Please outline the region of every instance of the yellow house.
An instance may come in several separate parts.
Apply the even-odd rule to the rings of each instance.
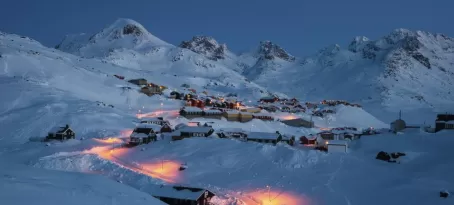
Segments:
[[[253,107],[250,107],[246,108],[242,108],[241,111],[242,112],[256,113],[260,113],[262,111],[260,110],[262,109]]]
[[[224,117],[229,121],[238,121],[239,119],[239,112],[237,111],[224,111],[223,116]]]
[[[247,122],[252,120],[253,118],[253,117],[252,113],[246,112],[240,112],[239,117],[241,122]]]

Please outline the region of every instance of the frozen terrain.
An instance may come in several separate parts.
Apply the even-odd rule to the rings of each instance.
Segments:
[[[416,75],[426,82],[429,75],[446,78],[445,85],[438,81],[421,90],[408,90],[414,86],[409,79],[399,79],[398,84],[388,78],[380,82],[386,82],[404,97],[386,95],[364,85],[368,79],[381,74],[381,67],[366,60],[359,60],[354,51],[341,51],[335,45],[323,53],[337,53],[335,59],[356,56],[352,63],[363,62],[371,71],[360,73],[361,64],[354,64],[351,79],[340,82],[328,76],[342,77],[343,69],[329,65],[341,60],[325,61],[322,67],[302,65],[304,72],[311,70],[315,73],[313,77],[304,77],[294,66],[302,61],[269,41],[263,41],[254,52],[236,56],[212,38],[198,37],[182,43],[178,48],[155,37],[134,20],[120,19],[93,36],[87,35],[68,36],[56,49],[47,48],[32,39],[12,34],[0,33],[0,85],[3,89],[0,101],[0,164],[1,204],[29,204],[38,201],[51,205],[56,204],[164,204],[152,197],[151,186],[161,184],[179,184],[206,188],[218,195],[212,202],[217,205],[261,204],[280,205],[432,204],[453,204],[453,198],[443,199],[437,196],[440,190],[454,190],[454,179],[451,174],[454,164],[449,158],[452,154],[452,132],[444,131],[434,134],[408,129],[398,135],[388,133],[363,137],[351,143],[349,152],[345,154],[325,153],[304,146],[272,145],[216,138],[194,138],[171,142],[167,139],[129,149],[115,147],[128,138],[138,121],[137,116],[163,116],[174,125],[191,121],[214,122],[213,127],[216,131],[223,128],[242,128],[249,131],[279,132],[300,136],[318,132],[318,128],[308,129],[291,127],[276,121],[267,122],[256,119],[246,123],[201,119],[188,120],[177,115],[182,101],[167,99],[165,95],[149,97],[138,92],[138,87],[126,81],[130,79],[143,77],[151,82],[166,86],[171,90],[181,90],[184,83],[199,91],[206,90],[210,95],[236,93],[241,99],[254,101],[270,92],[297,97],[301,100],[315,100],[337,98],[365,103],[364,109],[345,106],[335,106],[336,113],[324,118],[312,117],[317,128],[350,126],[361,128],[387,128],[391,119],[397,118],[382,110],[384,103],[390,110],[394,106],[421,111],[420,115],[403,115],[421,125],[425,120],[432,125],[434,120],[433,110],[439,109],[451,99],[436,92],[449,87],[450,74],[442,75],[440,69],[441,61],[428,60],[432,64],[430,74],[422,71]],[[445,63],[450,61],[450,39],[437,35],[399,30],[404,35],[391,38],[389,42],[395,42],[417,35],[422,49],[432,45],[435,52],[445,52]],[[76,140],[44,143],[40,141],[54,125],[70,124],[76,133]],[[375,160],[375,156],[379,151],[407,153],[398,164]],[[409,98],[416,93],[427,95],[433,101],[416,106]],[[397,49],[397,45],[391,46],[380,40],[372,43],[387,51]],[[289,114],[277,112],[275,118],[286,118]],[[306,114],[295,114],[291,117],[311,118]],[[177,171],[182,163],[188,166],[185,171]],[[112,75],[126,76],[124,81]],[[403,72],[407,67],[397,66]],[[401,73],[394,78],[403,78]],[[364,101],[370,94],[372,99]]]

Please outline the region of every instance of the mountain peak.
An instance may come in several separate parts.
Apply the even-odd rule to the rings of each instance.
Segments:
[[[122,38],[128,36],[133,36],[136,38],[146,38],[150,35],[151,35],[141,24],[131,19],[124,18],[120,18],[105,28],[100,32],[90,38],[90,41],[95,41],[98,39],[103,39],[111,41],[114,40]]]
[[[54,47],[63,51],[86,57],[104,56],[109,54],[112,51],[118,49],[123,49],[146,50],[155,46],[168,46],[171,45],[154,36],[141,24],[131,19],[123,18],[119,18],[111,24],[106,27],[99,32],[91,36],[86,34],[71,35],[67,35],[60,44]]]
[[[224,59],[227,51],[227,47],[225,44],[221,44],[216,41],[213,37],[207,36],[195,36],[190,40],[188,41],[184,41],[178,46],[182,48],[188,49],[196,53],[203,55],[209,59],[214,60]]]
[[[289,54],[288,52],[278,45],[268,40],[264,41],[261,41],[258,49],[258,53],[260,56],[266,58],[264,59],[272,60],[276,57],[290,62],[295,60],[295,57]]]
[[[363,36],[356,36],[349,45],[348,48],[348,50],[355,53],[362,49],[363,46],[369,42],[369,39],[367,37]]]

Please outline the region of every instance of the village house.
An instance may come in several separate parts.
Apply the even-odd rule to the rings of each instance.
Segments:
[[[266,121],[271,121],[275,119],[271,116],[271,115],[263,113],[254,113],[253,116],[254,119],[258,119]]]
[[[239,121],[242,122],[248,122],[252,120],[253,118],[253,117],[252,113],[244,112],[240,112],[239,115]]]
[[[162,94],[163,88],[165,87],[157,85],[152,83],[148,83],[146,86],[142,87],[140,91],[145,94],[149,96],[151,96],[157,94]]]
[[[147,80],[142,78],[138,79],[132,79],[128,81],[130,83],[141,86],[146,85],[147,85]]]
[[[207,137],[214,133],[214,129],[210,126],[189,126],[185,127],[182,127],[180,130],[179,128],[180,136],[175,136],[171,138],[174,140],[180,140],[185,138],[196,137]]]
[[[180,111],[180,113],[179,114],[184,117],[190,119],[200,117],[204,116],[203,115],[203,110],[197,107],[183,107]]]
[[[454,114],[450,114],[447,113],[443,114],[438,114],[435,123],[435,132],[442,131],[440,130],[447,129],[454,129]]]
[[[153,117],[151,118],[142,118],[140,123],[154,124],[162,126],[165,124],[169,124],[170,125],[169,121],[163,119],[163,117]]]
[[[219,110],[215,109],[211,109],[209,110],[205,110],[204,113],[204,118],[219,119],[221,119],[223,115],[223,112]]]
[[[249,132],[247,135],[247,141],[250,141],[264,143],[269,143],[276,144],[282,140],[283,138],[283,136],[278,132],[273,133],[263,132]]]
[[[228,110],[230,111],[224,111],[223,116],[229,121],[237,121],[239,120],[239,116],[240,112],[238,111],[232,110]]]
[[[149,185],[144,188],[149,193],[154,197],[168,204],[175,205],[212,205],[211,201],[210,203],[211,198],[215,196],[215,194],[205,189],[200,188],[186,187],[182,186],[160,185]]]
[[[68,124],[62,127],[54,127],[49,131],[47,137],[46,135],[46,140],[60,140],[75,139],[75,132],[70,128]]]
[[[164,124],[163,124],[160,130],[160,133],[169,133],[173,131],[170,125],[171,124],[166,124],[168,123]]]
[[[223,128],[222,130],[221,128],[217,134],[220,138],[235,138],[239,139],[246,140],[247,135],[245,130],[244,130],[240,128]]]
[[[317,135],[309,134],[311,135],[305,136],[301,136],[300,139],[300,143],[306,145],[317,145]]]
[[[263,107],[263,109],[269,112],[276,112],[277,111],[277,107],[272,105],[268,106]]]
[[[144,124],[140,124],[135,128],[130,136],[130,139],[129,144],[133,145],[146,144],[157,140],[156,131],[160,130],[161,126],[153,124],[149,124],[143,123]]]
[[[242,112],[256,113],[260,113],[261,111],[261,109],[260,108],[250,107],[246,107],[248,108],[243,108],[239,110]]]
[[[298,127],[313,128],[314,126],[314,122],[312,121],[308,121],[301,118],[295,118],[297,119],[283,120],[279,120],[283,123],[289,126]]]
[[[283,106],[280,108],[281,112],[290,112],[291,108],[288,106]]]

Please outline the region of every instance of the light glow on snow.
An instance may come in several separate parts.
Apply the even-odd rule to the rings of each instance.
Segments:
[[[141,167],[145,170],[155,173],[159,174],[160,176],[164,176],[163,180],[168,181],[164,179],[172,179],[172,181],[176,181],[178,180],[180,176],[180,172],[179,170],[181,163],[177,162],[178,161],[167,160],[164,160],[156,162],[150,163],[151,162],[141,163]]]
[[[309,201],[308,200],[290,193],[288,193],[281,191],[266,188],[261,190],[248,193],[249,196],[253,197],[253,200],[262,205],[280,205],[284,204],[287,205],[308,205]]]
[[[94,140],[101,143],[108,144],[119,144],[124,143],[122,142],[124,141],[119,138],[115,138],[99,139],[95,138]]]
[[[179,115],[179,111],[177,110],[157,110],[159,111],[155,111],[146,113],[140,113],[136,114],[136,117],[139,119],[150,117],[157,117],[165,114],[167,116],[175,117]]]

